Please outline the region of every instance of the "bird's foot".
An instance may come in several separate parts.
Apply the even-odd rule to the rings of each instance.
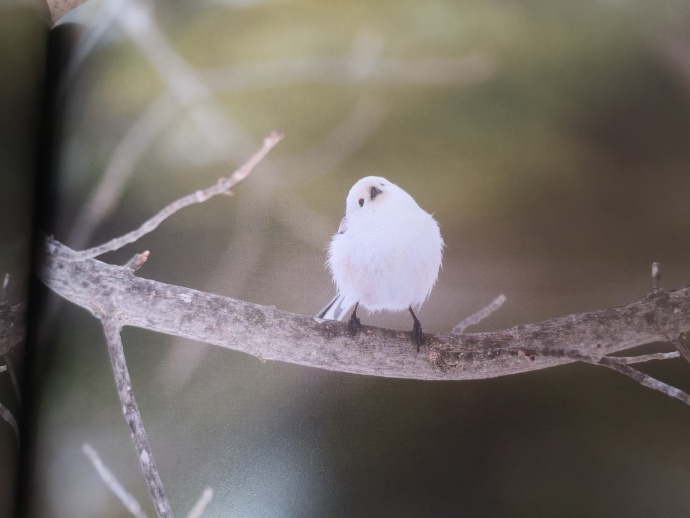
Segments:
[[[425,337],[420,323],[417,319],[414,323],[412,331],[412,339],[417,345],[417,352],[419,352],[421,345],[424,345],[425,341]]]
[[[356,316],[356,307],[349,320],[348,324],[348,328],[350,332],[353,336],[357,334],[361,329],[362,327],[360,319]]]
[[[414,322],[412,332],[412,339],[417,345],[417,352],[419,352],[421,345],[424,345],[425,339],[421,324],[411,307],[409,307],[409,311],[412,317]]]

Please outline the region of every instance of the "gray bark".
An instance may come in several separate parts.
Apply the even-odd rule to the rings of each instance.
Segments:
[[[622,306],[568,316],[535,324],[521,325],[504,331],[458,335],[426,333],[427,345],[418,354],[407,332],[365,326],[359,335],[351,336],[345,323],[318,319],[191,289],[136,277],[131,268],[106,264],[95,259],[75,260],[75,251],[48,237],[45,242],[45,259],[39,274],[43,282],[57,294],[98,316],[114,315],[121,327],[127,325],[147,329],[244,352],[263,360],[272,360],[337,371],[366,375],[426,380],[464,380],[490,378],[540,369],[579,360],[592,361],[612,353],[655,342],[676,341],[681,334],[690,331],[690,287],[670,292],[657,289],[639,301]]]

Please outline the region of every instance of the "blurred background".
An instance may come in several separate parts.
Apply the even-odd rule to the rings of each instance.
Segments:
[[[136,244],[100,259],[122,265],[137,251],[152,251],[140,276],[305,314],[315,314],[335,292],[325,264],[327,242],[338,227],[348,189],[362,176],[378,174],[403,187],[439,221],[447,246],[439,282],[418,316],[427,331],[444,332],[503,292],[508,298],[502,309],[469,331],[493,330],[631,302],[650,292],[650,263],[661,262],[665,288],[683,287],[690,279],[690,7],[685,0],[651,3],[619,0],[541,1],[320,2],[305,0],[216,0],[193,4],[90,1],[68,15],[58,27],[73,44],[56,93],[63,112],[60,152],[55,164],[54,217],[44,230],[77,250],[130,231],[174,199],[212,184],[247,159],[270,130],[283,130],[287,137],[234,193],[182,211]],[[690,408],[608,370],[577,364],[517,376],[473,382],[424,382],[355,376],[257,360],[240,353],[125,327],[123,338],[137,399],[174,513],[185,515],[207,485],[216,491],[206,517],[382,516],[686,516],[690,508]],[[41,339],[35,352],[36,406],[32,485],[25,497],[30,517],[127,516],[80,451],[87,441],[152,515],[153,511],[121,411],[100,324],[83,310],[47,296]],[[643,371],[690,391],[689,366],[681,359],[642,366]],[[362,323],[409,329],[409,315],[362,314]]]
[[[19,321],[9,318],[20,310],[26,316],[32,240],[35,175],[39,160],[39,126],[42,104],[46,36],[48,29],[46,7],[39,1],[10,0],[0,5],[0,418],[0,516],[13,516],[19,454],[19,428],[22,411],[18,387],[22,379],[24,349],[25,319]]]

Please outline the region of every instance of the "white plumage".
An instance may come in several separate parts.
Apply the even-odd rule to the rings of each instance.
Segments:
[[[428,297],[436,281],[441,264],[443,243],[438,224],[430,214],[421,209],[411,196],[399,187],[382,177],[369,176],[359,180],[351,189],[346,200],[346,211],[338,231],[331,240],[328,257],[328,265],[339,293],[318,316],[341,320],[350,306],[356,306],[349,323],[354,333],[360,326],[356,313],[357,306],[361,305],[370,311],[398,311],[409,310],[415,322],[413,337],[419,345],[423,340],[422,330],[412,308],[420,306]]]

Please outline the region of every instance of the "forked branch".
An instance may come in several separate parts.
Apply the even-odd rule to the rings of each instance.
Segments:
[[[456,335],[428,333],[428,347],[420,354],[411,346],[408,333],[365,326],[364,332],[353,338],[344,323],[318,319],[191,289],[136,277],[129,268],[106,264],[94,259],[75,261],[72,250],[54,240],[45,238],[45,263],[40,273],[42,281],[59,295],[97,315],[106,307],[117,308],[119,323],[147,329],[244,352],[265,360],[281,361],[330,370],[376,376],[431,380],[461,380],[489,378],[541,369],[575,361],[584,361],[582,357],[599,359],[612,353],[655,342],[664,342],[690,330],[690,287],[670,292],[660,290],[636,302],[622,306],[568,316],[535,324],[522,325],[502,331]]]

